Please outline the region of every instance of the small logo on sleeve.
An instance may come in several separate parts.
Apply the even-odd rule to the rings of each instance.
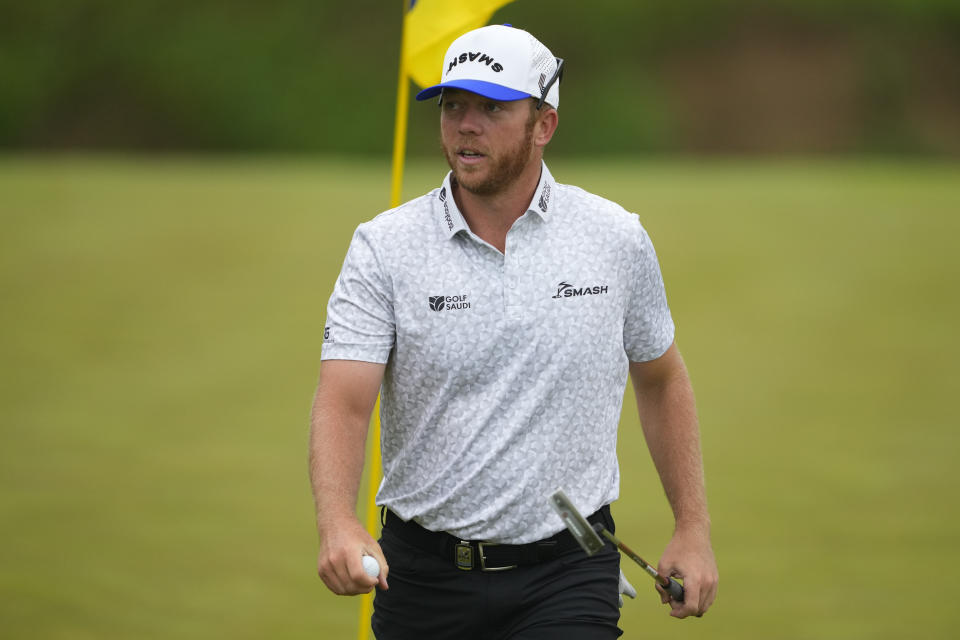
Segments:
[[[561,281],[558,285],[557,294],[551,297],[555,299],[606,294],[610,291],[608,285],[598,285],[583,287],[576,287],[567,282]]]
[[[324,331],[323,338],[324,342],[332,342],[331,335],[330,326],[325,326]]]
[[[429,296],[429,303],[430,309],[437,312],[470,309],[471,305],[466,294],[460,294],[462,295],[446,296],[442,295],[438,296]]]

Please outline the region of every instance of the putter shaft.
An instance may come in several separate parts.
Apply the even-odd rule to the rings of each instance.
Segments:
[[[615,536],[606,529],[598,527],[599,532],[629,557],[636,562],[662,586],[667,587],[667,580],[661,576],[656,570]]]
[[[668,578],[659,574],[656,569],[646,562],[637,554],[618,539],[615,535],[610,532],[600,523],[593,524],[593,529],[606,538],[612,543],[621,551],[637,563],[676,601],[681,602],[684,600],[684,595],[683,586],[673,578]]]

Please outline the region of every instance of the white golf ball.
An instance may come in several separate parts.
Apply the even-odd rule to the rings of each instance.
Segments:
[[[363,568],[367,575],[374,578],[378,577],[380,572],[380,567],[378,561],[373,557],[365,554],[362,559]]]

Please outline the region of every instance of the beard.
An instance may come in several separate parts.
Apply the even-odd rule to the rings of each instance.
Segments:
[[[441,141],[445,157],[453,173],[453,177],[461,188],[477,196],[489,196],[502,192],[520,176],[531,158],[533,146],[532,138],[534,122],[532,117],[528,122],[523,136],[512,149],[509,149],[496,157],[487,154],[488,165],[486,173],[475,171],[470,168],[458,170],[457,163],[456,145],[448,146]]]

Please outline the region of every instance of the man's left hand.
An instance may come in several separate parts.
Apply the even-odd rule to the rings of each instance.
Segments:
[[[675,601],[657,585],[662,603],[671,605],[670,615],[677,618],[685,618],[692,615],[700,617],[710,608],[716,596],[718,585],[718,571],[708,533],[678,529],[664,551],[657,568],[658,572],[663,576],[679,578],[683,581],[684,593],[684,602]]]

